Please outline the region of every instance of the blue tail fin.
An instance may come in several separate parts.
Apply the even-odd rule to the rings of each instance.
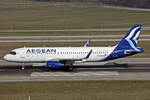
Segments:
[[[142,25],[134,25],[126,35],[120,42],[117,46],[116,48],[117,50],[132,49],[136,51],[140,51],[139,50],[137,47],[139,37],[140,33],[140,32]]]
[[[139,39],[140,32],[142,25],[134,25],[126,35],[119,43],[120,44],[116,45],[112,53],[106,57],[103,61],[114,59],[115,59],[127,56],[134,55],[134,54],[144,52],[144,49],[142,48],[137,48],[138,39]]]

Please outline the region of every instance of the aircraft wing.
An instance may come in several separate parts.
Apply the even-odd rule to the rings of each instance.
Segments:
[[[70,63],[81,63],[86,62],[88,58],[89,58],[92,53],[92,50],[90,50],[90,51],[84,58],[80,59],[60,59],[61,64],[62,63],[67,63],[65,62]]]
[[[90,51],[84,58],[76,59],[66,59],[68,58],[62,59],[57,58],[53,59],[47,59],[48,62],[49,60],[52,61],[57,61],[64,64],[64,63],[68,62],[66,63],[71,63],[78,62],[76,63],[86,62],[86,61],[90,56],[92,54],[92,50],[90,50]]]

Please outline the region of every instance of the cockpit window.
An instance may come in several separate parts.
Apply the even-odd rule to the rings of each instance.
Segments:
[[[12,51],[8,54],[15,55],[16,55],[16,52],[14,51]]]

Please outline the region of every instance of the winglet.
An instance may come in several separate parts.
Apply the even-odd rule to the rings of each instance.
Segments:
[[[92,50],[90,50],[90,51],[85,58],[81,59],[80,61],[76,61],[76,63],[82,63],[87,61],[87,60],[90,56],[92,52]]]
[[[86,57],[83,59],[88,59],[90,56],[92,52],[92,50],[90,50],[90,51]]]
[[[89,39],[86,44],[85,43],[84,47],[88,47],[91,41]]]

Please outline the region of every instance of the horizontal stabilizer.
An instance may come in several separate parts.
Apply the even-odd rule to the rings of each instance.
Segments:
[[[91,41],[89,39],[86,44],[85,43],[84,47],[88,47]]]

